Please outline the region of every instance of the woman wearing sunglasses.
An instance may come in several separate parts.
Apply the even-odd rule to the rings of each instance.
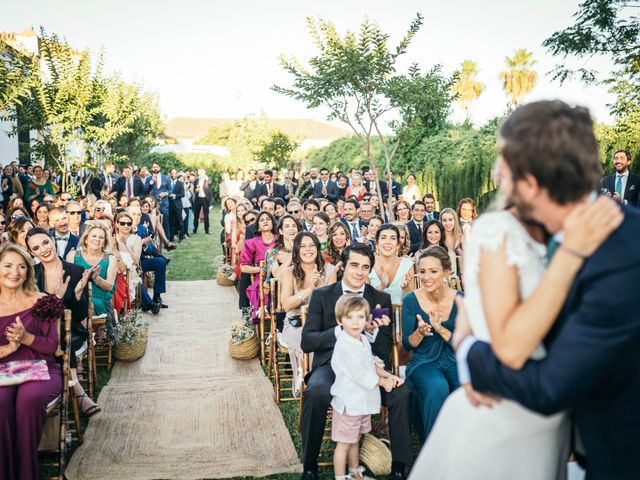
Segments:
[[[8,237],[6,231],[6,226],[7,222],[6,218],[4,214],[0,213],[0,243],[5,243],[8,239]]]
[[[136,297],[136,286],[142,283],[140,262],[142,251],[142,239],[138,236],[132,233],[134,220],[127,212],[120,212],[116,218],[116,243],[122,260],[127,266],[129,274],[129,291],[131,300],[134,301]],[[141,291],[141,307],[143,311],[150,311],[154,314],[158,313],[160,309],[160,305],[153,302],[146,289],[142,286]]]

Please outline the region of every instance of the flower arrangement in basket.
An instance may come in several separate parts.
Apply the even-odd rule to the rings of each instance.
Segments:
[[[231,323],[229,332],[228,347],[231,357],[239,360],[248,360],[256,357],[260,349],[260,345],[256,331],[251,321],[251,307],[246,307],[242,309],[242,321]]]
[[[214,267],[216,270],[216,281],[219,285],[224,286],[231,286],[235,284],[236,278],[236,274],[234,268],[229,264],[224,262],[224,256],[220,255],[214,259]]]
[[[115,323],[112,334],[115,346],[114,350],[114,354],[117,359],[123,361],[134,361],[139,359],[145,354],[148,337],[148,326],[149,322],[144,319],[138,310],[132,310],[121,316]]]

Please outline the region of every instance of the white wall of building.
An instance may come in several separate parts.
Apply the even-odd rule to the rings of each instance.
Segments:
[[[4,166],[13,161],[18,159],[18,139],[16,135],[10,137],[9,133],[14,126],[13,122],[2,120],[0,120],[0,164]]]

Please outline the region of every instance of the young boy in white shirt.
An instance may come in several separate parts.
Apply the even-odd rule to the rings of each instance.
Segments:
[[[359,465],[359,445],[360,435],[371,431],[371,414],[380,413],[381,401],[379,386],[389,392],[396,387],[402,385],[404,380],[393,375],[377,365],[371,350],[370,343],[363,334],[364,328],[370,316],[370,307],[365,299],[357,295],[343,295],[337,302],[335,308],[336,322],[343,328],[335,344],[331,361],[331,365],[336,377],[331,389],[333,413],[331,439],[337,443],[333,459],[335,479],[340,480],[370,478],[363,476],[364,468]],[[345,467],[348,462],[348,475]]]

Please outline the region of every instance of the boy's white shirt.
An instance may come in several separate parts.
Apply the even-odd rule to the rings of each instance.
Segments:
[[[372,354],[370,343],[362,333],[358,340],[343,332],[339,335],[335,344],[331,361],[331,365],[336,377],[331,389],[332,399],[331,405],[336,411],[352,416],[374,414],[380,413],[381,398],[375,366],[375,360]]]

